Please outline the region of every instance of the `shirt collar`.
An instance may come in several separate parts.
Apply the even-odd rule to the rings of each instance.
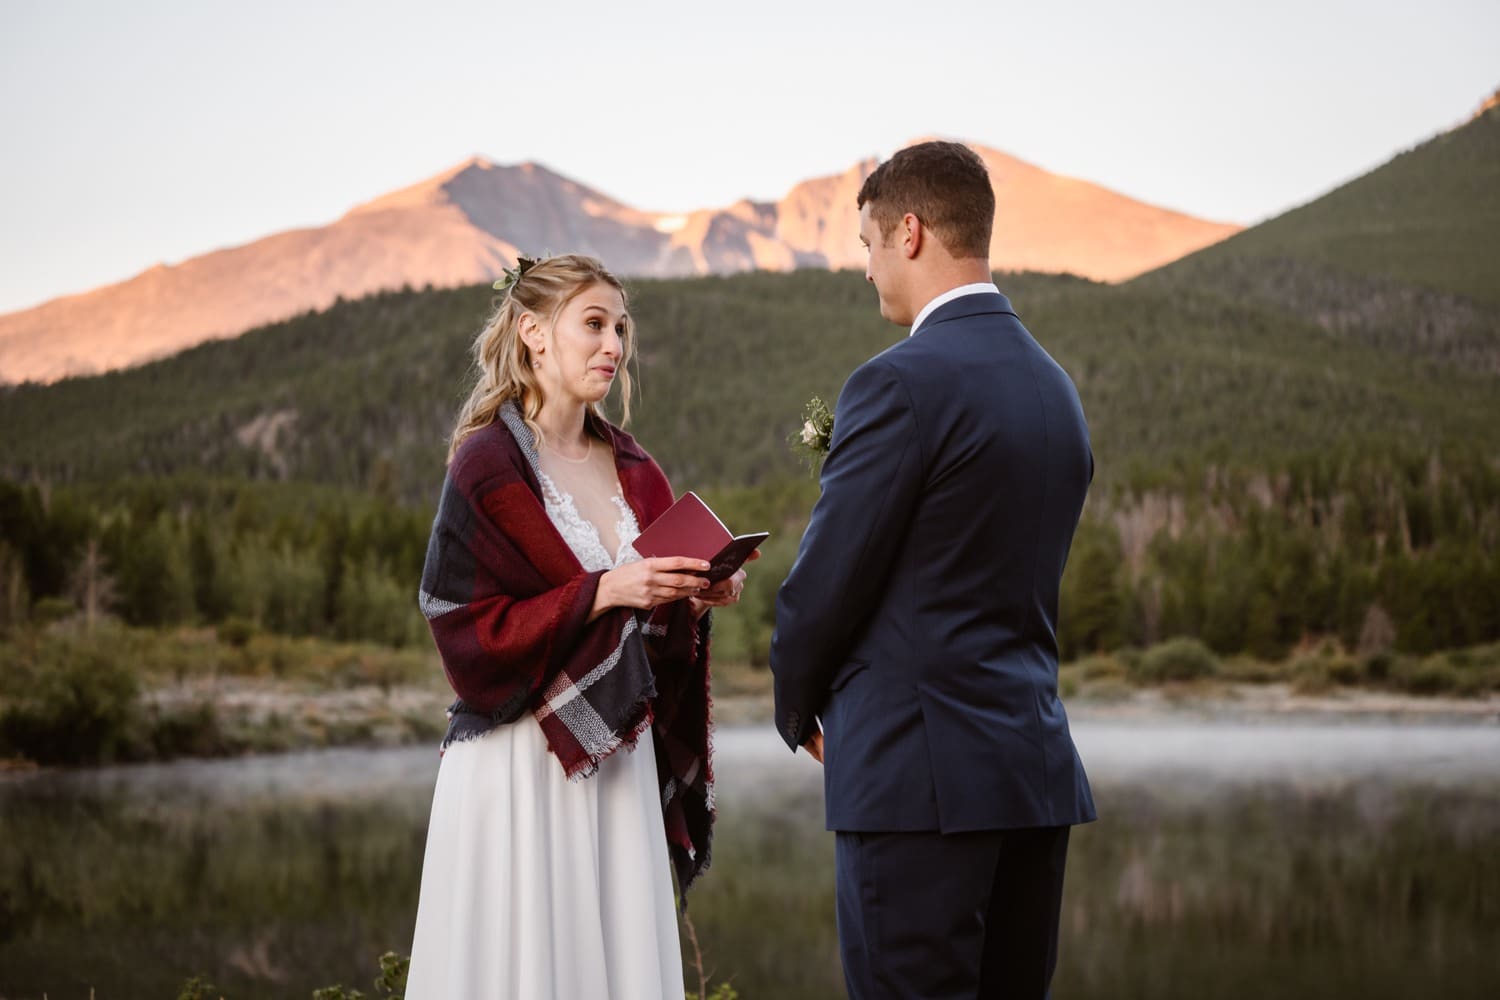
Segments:
[[[999,294],[999,288],[992,282],[978,282],[955,287],[937,296],[927,303],[917,315],[910,329],[909,336],[915,335],[925,320],[936,310],[943,305],[960,297],[973,294],[988,293]]]

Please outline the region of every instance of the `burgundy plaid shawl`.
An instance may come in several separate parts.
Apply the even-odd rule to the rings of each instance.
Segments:
[[[686,599],[645,612],[616,607],[587,624],[601,572],[586,573],[547,515],[538,484],[536,442],[513,402],[505,404],[500,420],[466,438],[450,463],[428,547],[420,597],[448,679],[457,695],[443,748],[532,713],[569,779],[588,778],[608,755],[623,746],[631,747],[649,726],[655,741],[667,839],[680,889],[684,890],[709,863],[713,808],[708,681],[709,615],[696,622]],[[590,415],[591,427],[611,444],[624,497],[643,527],[674,502],[665,474],[630,435]]]

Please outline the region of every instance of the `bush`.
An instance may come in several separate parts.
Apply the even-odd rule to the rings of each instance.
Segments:
[[[1079,680],[1076,672],[1063,667],[1059,674],[1058,691],[1059,696],[1065,700],[1071,700],[1076,696],[1079,690]]]
[[[1283,680],[1287,677],[1288,666],[1244,655],[1236,655],[1220,663],[1218,671],[1220,677],[1231,682],[1254,684],[1269,684]]]
[[[1475,692],[1500,690],[1500,644],[1491,644],[1486,646],[1475,647],[1467,651],[1468,661],[1465,670],[1465,676],[1473,682]]]
[[[1089,685],[1082,695],[1083,700],[1100,703],[1110,703],[1128,701],[1135,695],[1135,688],[1125,680],[1120,679],[1104,678]]]
[[[40,648],[48,651],[35,666],[27,691],[0,712],[0,747],[42,764],[97,764],[134,756],[140,736],[139,683],[135,674],[116,656],[100,648],[69,642]]]
[[[1399,688],[1413,694],[1424,695],[1452,694],[1463,696],[1480,696],[1491,690],[1500,689],[1500,665],[1495,662],[1496,647],[1489,646],[1432,655],[1420,660],[1403,658],[1396,665],[1392,679]]]
[[[1127,668],[1125,663],[1113,656],[1105,654],[1086,657],[1073,664],[1079,672],[1083,680],[1090,681],[1109,679],[1124,679],[1127,675]]]
[[[218,711],[213,703],[204,701],[187,706],[157,712],[151,723],[150,740],[154,756],[160,760],[186,756],[198,757],[219,756],[228,752],[231,748],[221,725]]]
[[[1437,695],[1458,692],[1464,685],[1464,678],[1460,669],[1443,656],[1435,655],[1419,661],[1409,660],[1403,663],[1395,678],[1397,685],[1409,693],[1421,695]]]
[[[1198,679],[1212,676],[1218,672],[1218,659],[1206,645],[1197,639],[1177,638],[1158,645],[1145,652],[1134,665],[1133,679],[1140,682],[1155,683]]]
[[[1397,658],[1395,654],[1388,651],[1383,651],[1370,654],[1364,657],[1362,671],[1367,680],[1377,683],[1382,683],[1392,678],[1397,664]]]
[[[1345,686],[1356,686],[1362,684],[1366,677],[1363,662],[1357,658],[1341,653],[1337,653],[1326,659],[1325,666],[1328,676],[1333,683]]]
[[[1334,686],[1334,679],[1329,668],[1329,660],[1315,654],[1305,654],[1292,660],[1289,668],[1292,690],[1299,694],[1319,694],[1327,691]]]
[[[177,1000],[212,1000],[218,995],[217,988],[203,977],[194,977],[184,982],[180,989]]]
[[[216,631],[219,642],[233,647],[242,649],[246,647],[256,632],[256,627],[253,622],[245,618],[237,616],[231,616],[219,625]]]

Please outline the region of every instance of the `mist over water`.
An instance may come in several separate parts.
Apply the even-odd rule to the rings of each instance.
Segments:
[[[1500,973],[1500,726],[1242,724],[1083,720],[1073,728],[1093,782],[1102,820],[1074,831],[1055,993],[1073,997],[1323,997],[1490,996]],[[379,952],[409,950],[428,809],[439,760],[435,746],[388,750],[344,750],[8,776],[0,780],[0,998],[170,996],[189,975],[205,974],[228,1000],[306,996],[337,981],[368,991]],[[724,728],[716,734],[719,822],[713,867],[692,895],[691,910],[709,967],[749,999],[842,996],[833,917],[833,837],[823,830],[821,769],[765,727]]]

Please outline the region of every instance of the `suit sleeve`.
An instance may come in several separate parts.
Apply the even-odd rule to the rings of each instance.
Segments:
[[[795,562],[778,595],[771,652],[778,732],[794,750],[816,733],[816,718],[827,700],[829,684],[887,587],[889,569],[914,511],[924,475],[920,441],[910,395],[894,368],[877,358],[856,370],[846,383],[836,407],[833,439],[821,473],[821,491]]]

